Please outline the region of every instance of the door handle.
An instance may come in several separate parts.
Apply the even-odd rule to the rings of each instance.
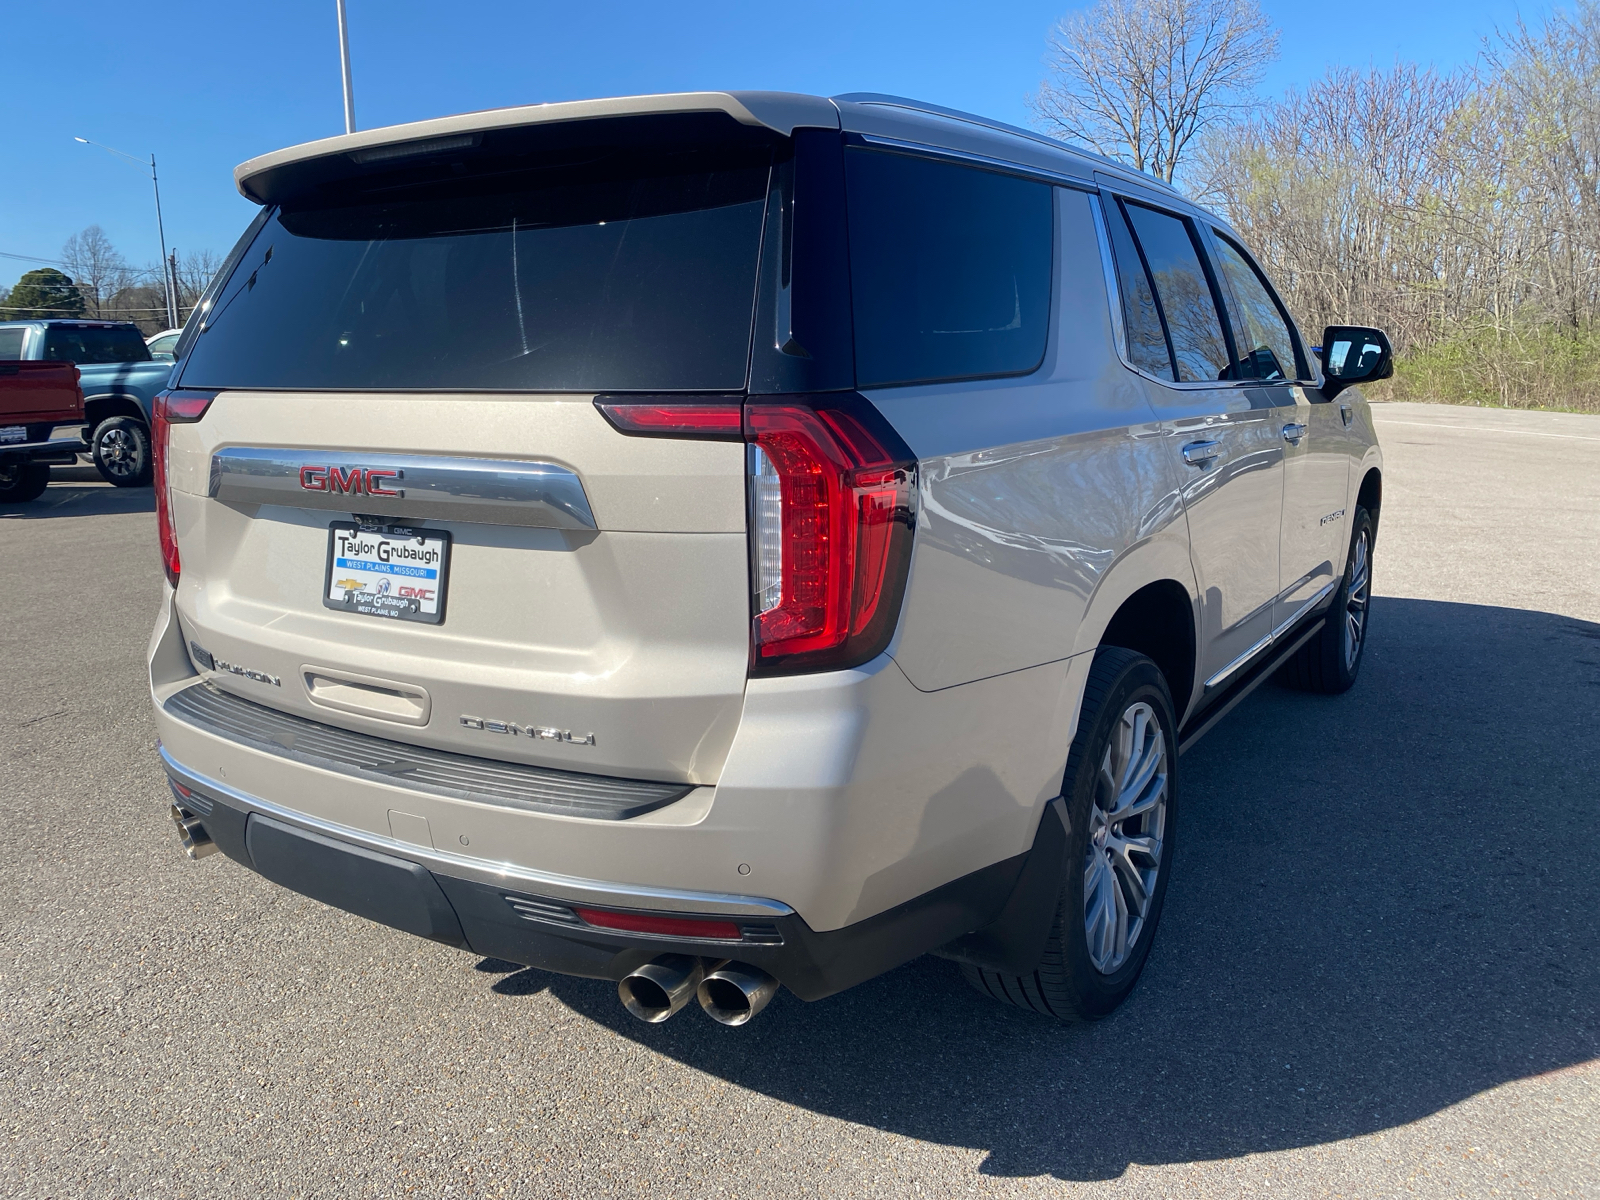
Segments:
[[[1296,423],[1288,423],[1283,426],[1282,433],[1285,440],[1295,444],[1306,435],[1307,425]]]
[[[1220,442],[1213,440],[1204,440],[1189,443],[1183,446],[1182,451],[1185,461],[1191,465],[1203,466],[1217,458],[1220,452]]]
[[[1341,416],[1345,427],[1349,428],[1353,421],[1353,411],[1350,405],[1346,404],[1340,404]]]

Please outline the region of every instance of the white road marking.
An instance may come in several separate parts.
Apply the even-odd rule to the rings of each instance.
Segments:
[[[1482,427],[1467,425],[1456,425],[1440,422],[1424,422],[1377,418],[1379,426],[1400,425],[1441,429],[1457,432],[1501,433],[1507,434],[1576,440],[1600,441],[1600,436],[1566,434],[1524,430],[1496,426]]]

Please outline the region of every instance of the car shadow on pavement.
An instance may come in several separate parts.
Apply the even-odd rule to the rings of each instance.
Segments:
[[[149,487],[75,486],[71,484],[52,483],[38,499],[25,503],[0,503],[0,519],[42,519],[68,517],[74,518],[131,513],[155,512],[154,490]]]
[[[1183,759],[1179,854],[1158,939],[1142,983],[1122,1010],[1098,1025],[1070,1027],[999,1005],[966,989],[954,964],[929,956],[828,1000],[806,1005],[785,992],[748,1028],[722,1029],[692,1008],[665,1025],[647,1027],[624,1014],[612,984],[521,971],[493,985],[508,997],[546,989],[572,1009],[640,1044],[742,1087],[846,1121],[986,1153],[986,1174],[1087,1180],[1117,1177],[1130,1165],[1213,1159],[1334,1141],[1409,1123],[1496,1085],[1586,1061],[1599,1054],[1600,948],[1600,824],[1594,797],[1600,773],[1600,625],[1545,613],[1380,597],[1361,682],[1348,695],[1328,699],[1265,686]]]

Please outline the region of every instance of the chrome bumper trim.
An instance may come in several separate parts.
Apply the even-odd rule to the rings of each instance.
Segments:
[[[207,495],[225,503],[264,504],[375,515],[593,531],[597,524],[580,479],[572,470],[545,462],[286,448],[221,447],[211,457]]]
[[[417,846],[317,818],[267,801],[195,772],[176,761],[164,745],[158,751],[168,774],[183,785],[247,812],[256,812],[373,851],[414,861],[431,871],[492,886],[536,893],[549,898],[608,907],[775,917],[792,915],[793,909],[780,902],[759,897],[647,887],[563,876]]]

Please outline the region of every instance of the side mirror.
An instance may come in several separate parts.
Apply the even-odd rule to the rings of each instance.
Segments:
[[[1325,378],[1321,392],[1330,399],[1348,386],[1387,378],[1393,375],[1392,348],[1386,335],[1380,330],[1368,327],[1330,326],[1325,329],[1319,349]]]

